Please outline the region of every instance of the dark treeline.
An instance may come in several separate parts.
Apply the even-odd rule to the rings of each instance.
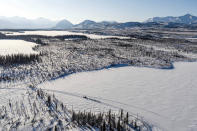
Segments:
[[[0,65],[1,65],[5,66],[3,65],[19,64],[24,64],[34,61],[40,61],[41,59],[39,57],[40,54],[32,54],[28,55],[22,54],[14,54],[12,55],[0,56]]]
[[[62,36],[55,36],[55,38],[57,38],[61,40],[70,39],[81,39],[85,40],[89,38],[88,37],[84,35],[64,35]]]
[[[55,36],[51,36],[37,35],[8,35],[10,36],[6,36],[6,38],[11,39],[21,39],[36,38],[46,38],[46,39],[50,38],[65,39],[76,38],[83,39],[87,39],[87,37],[83,35],[65,35]]]
[[[110,111],[106,114],[102,113],[96,114],[89,112],[81,112],[75,113],[77,112],[73,111],[72,118],[72,122],[74,122],[80,126],[85,126],[89,125],[89,126],[98,128],[101,131],[115,131],[113,130],[122,131],[126,131],[130,130],[141,131],[141,130],[143,126],[142,124],[141,126],[137,124],[138,119],[136,118],[132,120],[129,120],[129,113],[124,114],[123,110],[122,109],[119,116],[115,115],[117,114],[112,114],[111,110],[108,110]]]

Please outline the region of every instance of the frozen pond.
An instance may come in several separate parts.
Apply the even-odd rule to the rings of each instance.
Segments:
[[[124,109],[134,113],[137,113],[145,119],[160,127],[160,128],[164,130],[175,131],[196,131],[197,129],[197,63],[183,63],[175,63],[175,69],[171,70],[164,70],[149,68],[130,67],[126,67],[107,69],[96,71],[79,73],[68,76],[64,78],[59,79],[41,84],[39,87],[46,89],[52,90],[58,97],[58,98],[64,102],[67,102],[73,105],[79,105],[79,108],[83,110],[83,108],[91,108],[88,106],[98,106],[95,104],[91,105],[90,102],[86,104],[84,99],[76,98],[81,94],[94,98],[101,101]]]
[[[7,35],[36,35],[51,36],[55,36],[70,35],[84,35],[91,39],[99,39],[112,38],[127,39],[130,37],[115,36],[98,35],[92,34],[79,33],[75,32],[65,31],[25,31],[23,32],[1,32]]]
[[[32,48],[36,46],[38,44],[34,43],[21,40],[0,40],[0,56],[10,55],[15,54],[23,54],[27,55],[32,54],[36,54],[39,52],[34,51]]]

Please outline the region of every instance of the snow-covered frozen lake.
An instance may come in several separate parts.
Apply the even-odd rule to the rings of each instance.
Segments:
[[[174,64],[175,69],[171,70],[165,70],[149,68],[133,67],[126,67],[106,69],[97,71],[78,73],[72,75],[39,85],[39,87],[45,89],[50,90],[62,101],[67,103],[71,105],[78,105],[80,110],[91,108],[104,108],[99,106],[99,104],[89,104],[97,102],[85,100],[79,95],[85,95],[100,101],[101,102],[100,106],[103,103],[122,108],[127,111],[132,112],[144,117],[145,119],[164,130],[173,131],[197,131],[197,62],[192,63],[179,62]]]
[[[81,33],[66,31],[32,31],[16,32],[7,32],[3,31],[2,33],[6,34],[7,35],[36,35],[51,36],[55,36],[70,35],[84,35],[90,38],[91,39],[99,39],[112,38],[127,39],[130,37],[115,36],[111,36],[101,35],[91,34]]]
[[[32,48],[36,46],[38,44],[31,42],[29,42],[21,40],[0,40],[0,56],[10,55],[15,54],[23,54],[27,55],[32,54],[36,54],[39,52],[34,51]]]

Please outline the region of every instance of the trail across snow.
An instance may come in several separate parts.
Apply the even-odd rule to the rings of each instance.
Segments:
[[[179,62],[174,64],[176,69],[170,70],[165,70],[149,68],[130,67],[126,67],[107,69],[97,71],[78,73],[59,79],[41,84],[39,87],[45,89],[54,93],[61,101],[65,101],[72,105],[76,105],[81,110],[92,110],[94,109],[99,110],[104,110],[102,104],[108,104],[108,108],[112,108],[119,107],[131,112],[138,114],[144,117],[144,119],[149,121],[156,125],[164,130],[175,131],[193,131],[197,130],[197,103],[196,105],[197,97],[197,63],[195,62],[193,63]],[[97,101],[88,100],[84,100],[83,96],[85,96]]]

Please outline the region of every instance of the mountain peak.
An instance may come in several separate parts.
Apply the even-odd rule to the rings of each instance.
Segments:
[[[192,16],[194,15],[192,15],[188,13],[188,14],[183,15],[189,17]]]
[[[73,27],[73,24],[67,20],[65,19],[64,19],[60,21],[56,24],[55,28],[58,29],[69,29]]]
[[[84,21],[79,24],[95,24],[97,22],[90,20],[84,20]]]

